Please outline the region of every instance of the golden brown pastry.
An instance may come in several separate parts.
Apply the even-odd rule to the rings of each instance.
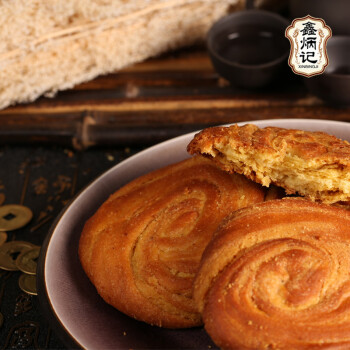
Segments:
[[[227,217],[203,254],[201,265],[194,284],[194,298],[202,314],[206,330],[217,345],[225,349],[278,349],[282,350],[317,349],[350,349],[350,212],[342,209],[297,198],[287,198],[258,204],[237,211]]]
[[[82,266],[104,300],[126,314],[135,318],[155,325],[173,328],[197,326],[201,324],[201,318],[194,305],[192,294],[193,281],[203,251],[223,217],[232,211],[263,200],[264,196],[263,188],[240,175],[230,175],[220,169],[210,161],[198,156],[142,176],[120,189],[108,199],[85,225],[80,239],[79,252]]]
[[[267,187],[272,183],[285,188],[288,194],[298,193],[314,201],[320,201],[328,204],[350,200],[350,144],[326,133],[284,129],[275,127],[268,127],[261,129],[254,125],[248,124],[243,126],[234,125],[229,127],[215,127],[206,129],[196,135],[189,145],[187,150],[192,154],[201,154],[212,158],[222,168],[227,171],[240,173]]]

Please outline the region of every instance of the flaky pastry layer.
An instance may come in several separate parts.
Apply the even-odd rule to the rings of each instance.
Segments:
[[[198,268],[202,253],[223,218],[232,211],[264,200],[264,191],[262,187],[238,174],[231,175],[224,172],[212,162],[201,157],[194,157],[140,177],[120,189],[110,197],[88,221],[83,229],[79,246],[79,255],[84,270],[104,300],[129,316],[155,325],[172,328],[193,327],[201,324],[201,316],[194,304],[192,296],[193,280]]]
[[[215,127],[206,129],[196,135],[188,146],[189,154],[200,154],[212,158],[220,167],[229,172],[237,172],[265,186],[272,184],[285,188],[288,194],[298,193],[314,201],[321,201],[325,203],[348,202],[350,198],[350,147],[349,143],[322,132],[315,132],[269,127],[261,129],[254,125],[249,124],[242,126],[235,125],[228,127]]]
[[[198,307],[202,314],[206,330],[218,346],[224,349],[271,349],[288,350],[325,349],[350,349],[350,254],[350,212],[343,209],[298,198],[286,198],[261,203],[236,211],[226,218],[213,239],[207,247],[203,255],[200,268],[194,283],[194,297]]]

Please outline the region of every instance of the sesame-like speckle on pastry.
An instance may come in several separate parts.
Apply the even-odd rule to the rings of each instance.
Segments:
[[[169,328],[181,328],[197,326],[203,323],[192,298],[192,285],[203,251],[215,232],[222,219],[235,210],[264,200],[265,191],[263,187],[238,174],[229,174],[223,171],[212,162],[202,157],[193,157],[181,162],[162,168],[140,177],[121,188],[109,198],[85,224],[79,243],[79,255],[83,268],[100,295],[108,303],[129,316],[148,323]]]
[[[252,124],[247,124],[243,126],[234,125],[229,127],[215,127],[206,129],[196,135],[188,146],[189,153],[202,155],[211,158],[223,169],[231,173],[237,172],[265,186],[272,184],[283,187],[289,195],[297,193],[313,201],[320,201],[326,203],[346,202],[350,200],[350,144],[324,132],[315,132],[274,127],[260,128]]]
[[[203,254],[201,264],[194,283],[194,298],[198,308],[202,313],[205,328],[216,344],[222,349],[271,349],[288,350],[325,349],[350,349],[350,305],[349,301],[350,289],[350,212],[333,206],[313,202],[299,198],[286,198],[260,203],[234,212],[225,219]]]

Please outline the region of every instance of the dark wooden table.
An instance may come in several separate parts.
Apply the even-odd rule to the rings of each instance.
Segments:
[[[59,92],[55,98],[41,98],[34,103],[7,108],[0,112],[0,144],[15,144],[19,142],[47,144],[60,144],[78,149],[85,149],[94,145],[150,144],[190,131],[213,125],[243,121],[275,118],[313,118],[350,121],[350,109],[344,109],[328,107],[321,101],[308,93],[301,78],[295,75],[288,68],[288,73],[280,78],[274,86],[257,91],[246,91],[231,87],[228,83],[214,72],[207,54],[203,48],[195,48],[180,51],[133,66],[118,73],[100,77],[90,82],[80,85],[69,91]]]
[[[214,72],[206,53],[202,48],[184,49],[134,66],[117,73],[100,77],[90,82],[80,85],[69,91],[60,92],[53,98],[44,97],[33,103],[11,107],[0,112],[0,198],[4,204],[23,204],[31,208],[34,214],[32,221],[24,228],[8,233],[8,240],[22,240],[41,245],[54,219],[74,194],[107,169],[148,146],[180,134],[218,124],[264,119],[289,118],[311,118],[350,121],[350,109],[330,107],[307,92],[301,79],[291,73],[282,78],[272,87],[257,91],[244,91],[232,87]],[[0,271],[0,311],[4,316],[4,322],[0,330],[0,349],[54,349],[65,347],[47,323],[39,307],[38,297],[25,294],[18,286],[19,272]]]

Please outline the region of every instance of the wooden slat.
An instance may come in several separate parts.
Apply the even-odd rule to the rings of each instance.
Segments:
[[[186,132],[213,125],[264,119],[289,118],[312,118],[350,121],[350,108],[337,109],[327,106],[321,101],[308,93],[300,78],[288,71],[275,86],[256,91],[243,90],[233,87],[215,73],[205,50],[194,48],[179,51],[135,65],[119,72],[100,77],[80,85],[71,90],[59,92],[54,99],[43,97],[32,103],[14,106],[0,111],[0,143],[15,143],[20,141],[30,143],[57,143],[70,144],[77,148],[82,148],[97,144],[113,144],[142,142],[153,143]]]

